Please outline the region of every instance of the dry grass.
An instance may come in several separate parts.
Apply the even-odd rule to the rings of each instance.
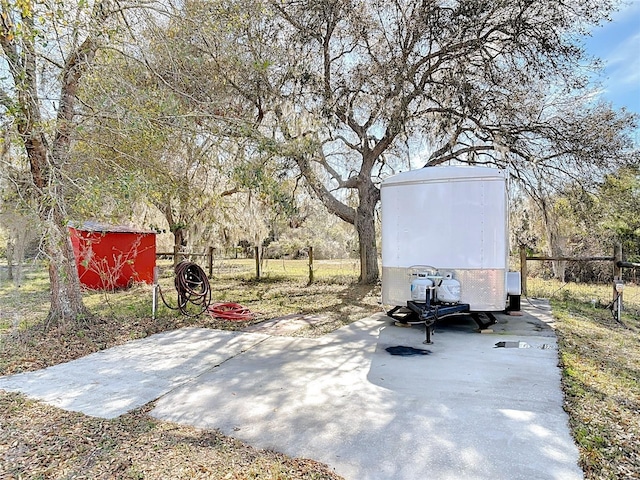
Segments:
[[[625,479],[640,478],[640,360],[640,299],[638,286],[628,286],[625,290],[625,310],[621,324],[615,320],[605,305],[612,300],[612,286],[577,285],[573,284],[564,286],[557,282],[534,281],[529,284],[529,294],[536,296],[551,296],[554,314],[558,320],[556,328],[559,341],[565,398],[565,408],[569,414],[572,432],[580,451],[581,464],[587,479]]]
[[[85,301],[95,316],[70,328],[42,324],[48,308],[46,273],[36,265],[27,269],[20,288],[0,277],[0,374],[33,370],[72,359],[133,339],[188,325],[232,329],[281,315],[305,314],[318,316],[317,324],[297,334],[314,337],[380,310],[379,289],[355,284],[357,273],[352,261],[315,262],[315,283],[309,286],[307,261],[268,261],[261,281],[253,279],[255,264],[250,260],[214,263],[213,300],[239,302],[258,314],[256,319],[246,322],[225,322],[204,316],[194,319],[182,317],[162,305],[155,321],[151,321],[151,288],[145,285],[113,293],[85,292]],[[320,479],[337,478],[327,467],[308,460],[292,459],[272,452],[258,451],[213,431],[203,431],[154,420],[146,414],[151,405],[113,420],[102,420],[64,411],[25,399],[20,395],[0,392],[0,478],[111,478]],[[550,298],[556,315],[565,393],[565,407],[570,416],[571,429],[581,452],[581,464],[588,480],[640,478],[640,346],[640,287],[628,285],[625,291],[625,311],[622,324],[616,322],[604,307],[611,299],[611,285],[579,285],[529,279],[529,295]],[[170,267],[165,263],[161,283],[169,301],[175,302]]]
[[[110,293],[86,291],[83,298],[94,316],[73,326],[45,325],[48,303],[46,272],[38,264],[26,267],[20,287],[6,280],[6,273],[0,270],[0,375],[34,370],[78,358],[93,352],[158,332],[189,326],[235,329],[270,318],[294,313],[318,316],[312,327],[299,331],[298,335],[317,336],[380,310],[378,287],[360,286],[349,262],[316,262],[316,282],[308,286],[308,266],[304,261],[274,262],[260,282],[253,279],[252,262],[245,260],[217,264],[211,284],[214,301],[237,301],[257,313],[256,319],[244,322],[226,322],[203,315],[197,318],[184,317],[161,305],[156,320],[151,319],[151,286],[139,285],[127,290]],[[26,399],[20,395],[0,391],[0,479],[89,478],[173,479],[178,478],[249,479],[339,479],[327,466],[310,460],[289,458],[277,453],[257,450],[214,431],[204,431],[159,421],[146,415],[151,405],[113,420],[103,420],[65,411]],[[176,301],[172,283],[172,270],[166,262],[160,282],[169,303]]]
[[[147,415],[151,405],[111,420],[88,417],[79,413],[68,412],[26,399],[19,394],[1,393],[0,398],[1,423],[0,436],[0,479],[43,479],[48,478],[81,479],[265,479],[273,480],[296,479],[338,479],[326,466],[310,460],[289,458],[279,453],[255,449],[214,431],[206,431],[155,420]]]

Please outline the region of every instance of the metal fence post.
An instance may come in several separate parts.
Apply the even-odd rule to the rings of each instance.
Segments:
[[[156,265],[153,270],[153,279],[152,302],[152,320],[156,319],[157,306],[158,294],[159,285],[158,281],[159,277],[159,271]]]

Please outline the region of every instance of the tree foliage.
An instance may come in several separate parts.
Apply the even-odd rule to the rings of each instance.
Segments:
[[[84,78],[93,67],[97,52],[111,43],[129,14],[151,6],[144,1],[101,0],[72,2],[19,0],[1,0],[0,5],[0,73],[0,109],[11,127],[17,134],[29,164],[32,186],[40,220],[45,232],[45,251],[49,264],[51,299],[50,320],[72,321],[85,315],[86,310],[82,302],[79,282],[67,228],[68,216],[68,188],[76,179],[69,175],[73,159],[71,153],[75,143],[78,124],[77,110],[79,89]]]
[[[188,42],[189,32],[179,32],[173,21],[159,28],[150,22],[130,37],[136,46],[128,55],[124,46],[116,55],[111,49],[97,56],[95,70],[86,79],[81,94],[85,118],[82,134],[75,150],[76,166],[85,180],[82,189],[97,193],[88,200],[85,194],[79,207],[85,212],[106,215],[105,208],[95,210],[101,192],[111,192],[113,213],[128,216],[133,213],[127,206],[135,201],[151,204],[162,214],[165,220],[149,222],[154,229],[171,231],[174,236],[174,246],[180,249],[207,246],[228,247],[243,239],[258,246],[268,236],[269,215],[296,214],[287,175],[267,161],[268,156],[240,136],[230,135],[227,98],[214,81],[201,70],[196,54]],[[193,59],[192,69],[184,66],[184,58]]]
[[[543,206],[532,198],[519,202],[513,226],[517,244],[526,246],[535,251],[545,251],[556,256],[590,257],[611,256],[615,245],[621,245],[625,259],[636,262],[640,257],[640,220],[637,214],[640,204],[640,174],[637,168],[627,167],[606,175],[588,189],[578,183],[568,184],[562,189],[545,197]],[[564,262],[553,264],[553,275],[562,280],[599,281],[610,281],[612,273],[610,263],[589,262],[583,263]]]
[[[280,0],[188,0],[175,5],[107,0],[70,3],[1,0],[0,108],[23,145],[41,223],[46,228],[52,290],[52,317],[73,318],[84,311],[65,226],[71,210],[81,216],[106,207],[102,200],[107,192],[115,199],[106,204],[115,216],[127,213],[121,206],[147,199],[161,211],[179,247],[190,236],[204,238],[207,224],[231,244],[247,236],[259,245],[283,217],[305,217],[294,200],[301,183],[323,203],[327,211],[355,227],[357,231],[362,283],[378,279],[376,224],[380,180],[398,170],[449,163],[487,164],[506,168],[541,211],[547,244],[560,251],[572,202],[562,203],[569,191],[604,191],[611,173],[638,162],[630,136],[637,117],[593,100],[584,74],[594,63],[584,56],[578,37],[607,18],[617,3],[613,0],[538,1]],[[631,242],[636,228],[631,220],[612,211],[605,224]]]
[[[205,66],[208,73],[234,101],[228,134],[252,139],[258,147],[288,161],[287,167],[294,167],[329,211],[355,226],[359,236],[362,282],[373,282],[378,276],[375,216],[381,178],[407,165],[406,156],[425,158],[428,166],[449,162],[486,163],[508,168],[535,195],[540,185],[558,184],[572,179],[584,182],[624,164],[622,150],[630,146],[626,135],[633,126],[633,116],[590,101],[582,72],[587,62],[576,36],[606,18],[616,2],[522,2],[517,0],[436,2],[349,0],[239,2],[224,0],[215,2],[185,2],[184,18],[190,34],[184,37],[197,56],[185,59],[192,73]],[[358,200],[349,204],[350,191]]]

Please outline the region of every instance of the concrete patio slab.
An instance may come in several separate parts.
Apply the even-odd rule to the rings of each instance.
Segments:
[[[472,321],[466,316],[438,329],[433,346],[423,346],[424,328],[396,328],[386,316],[376,316],[349,325],[319,339],[273,337],[255,346],[249,353],[231,359],[221,367],[179,387],[158,401],[151,414],[160,419],[220,430],[260,448],[273,449],[294,456],[309,457],[327,463],[347,479],[549,479],[566,480],[583,478],[577,463],[577,450],[569,433],[562,398],[554,333],[533,318],[512,319],[498,316],[500,334],[478,335]],[[398,345],[430,349],[431,355],[412,357],[391,356],[384,348]],[[525,342],[530,348],[496,348],[498,341]],[[509,322],[518,335],[508,334]]]
[[[468,315],[441,320],[431,345],[423,345],[424,327],[398,328],[383,313],[364,319],[319,338],[300,338],[191,328],[155,335],[44,370],[0,378],[0,389],[19,391],[62,408],[109,419],[158,398],[151,415],[159,419],[219,430],[255,446],[322,461],[349,480],[376,479],[533,479],[575,480],[584,478],[577,464],[578,452],[569,433],[560,385],[557,348],[547,305],[527,306],[522,317],[499,315],[491,333],[479,334]],[[390,355],[386,347],[405,346],[430,350],[428,355],[405,357]],[[499,343],[526,348],[500,348]]]
[[[199,328],[186,328],[179,330],[157,334],[89,355],[80,359],[37,371],[0,377],[0,390],[17,391],[60,408],[102,418],[114,418],[156,399],[186,381],[194,378],[206,371],[219,365],[228,359],[245,351],[269,337],[265,335],[222,331]]]

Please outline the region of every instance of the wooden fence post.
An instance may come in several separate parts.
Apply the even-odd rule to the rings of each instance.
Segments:
[[[173,250],[174,266],[174,270],[177,265],[178,265],[179,261],[179,248],[181,248],[177,245],[174,245]]]
[[[521,284],[521,291],[522,295],[527,296],[527,259],[526,248],[524,245],[520,245],[520,262]]]
[[[259,246],[255,246],[254,249],[255,260],[256,272],[256,278],[259,279],[261,278],[261,269],[260,254],[260,250]]]
[[[309,285],[313,283],[314,279],[313,264],[313,247],[309,245],[308,249],[308,253],[309,261],[308,265],[309,271],[309,278],[308,283]]]
[[[213,256],[214,248],[213,246],[209,246],[208,251],[208,275],[210,279],[212,277],[213,261]]]

